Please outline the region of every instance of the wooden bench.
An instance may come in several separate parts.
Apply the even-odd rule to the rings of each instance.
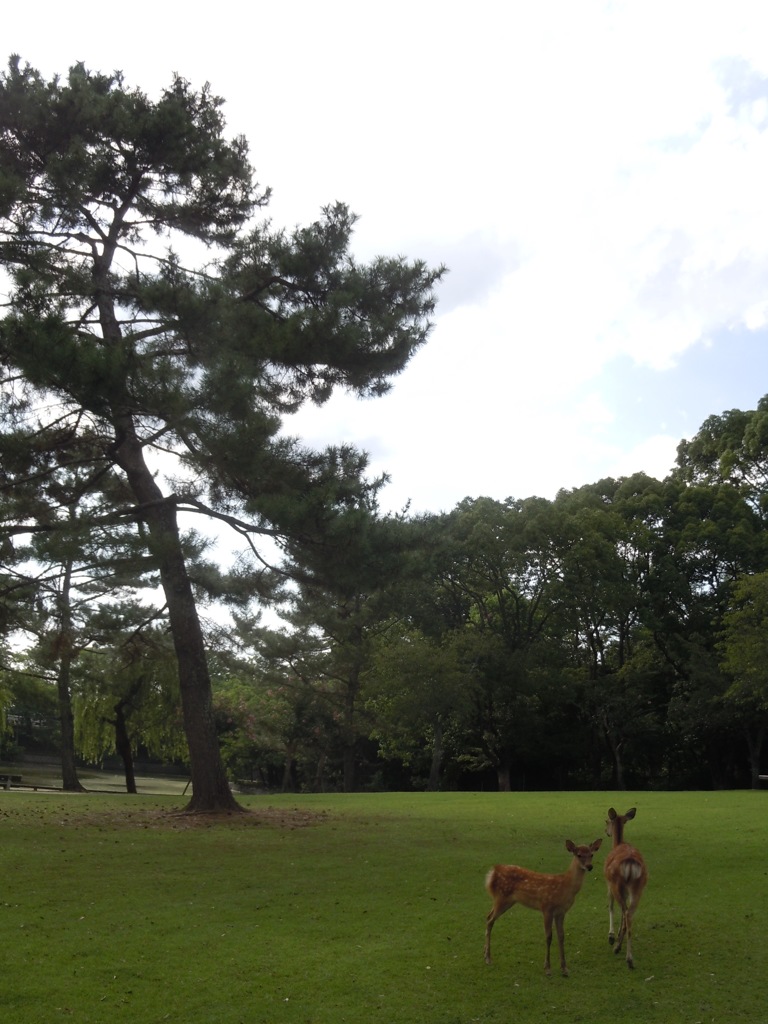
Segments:
[[[10,789],[12,785],[17,785],[22,783],[22,775],[0,773],[0,787],[6,790]]]

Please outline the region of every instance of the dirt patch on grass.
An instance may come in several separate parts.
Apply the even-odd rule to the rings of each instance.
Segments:
[[[179,810],[154,809],[114,810],[93,810],[69,813],[58,824],[81,825],[115,828],[133,828],[179,830],[188,830],[212,828],[250,828],[259,826],[272,828],[295,829],[316,826],[329,820],[330,815],[322,811],[309,811],[296,808],[266,807],[242,812],[190,813]]]

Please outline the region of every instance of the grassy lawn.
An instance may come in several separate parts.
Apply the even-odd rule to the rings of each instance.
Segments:
[[[20,763],[0,763],[0,773],[20,775],[22,779],[21,785],[13,787],[29,790],[40,789],[62,790],[61,767],[54,762],[38,764]],[[124,773],[80,766],[77,770],[78,779],[83,787],[89,792],[126,794],[126,785]],[[137,777],[137,785],[140,795],[171,795],[182,798],[188,785],[188,777],[181,775],[170,775],[148,776]]]
[[[343,1024],[472,1024],[546,1022],[697,1024],[766,1024],[768,1001],[761,945],[768,902],[768,792],[591,794],[400,794],[241,798],[252,813],[213,824],[173,814],[183,804],[179,796],[0,792],[0,1018],[7,1024],[55,1024],[56,1020],[101,1024]],[[493,929],[493,965],[482,962],[484,918],[490,904],[483,887],[484,873],[495,862],[518,863],[537,870],[559,872],[568,866],[565,838],[586,844],[603,835],[607,806],[639,808],[626,833],[645,855],[651,877],[634,925],[635,972],[610,952],[603,865],[607,838],[565,924],[570,979],[543,974],[544,944],[541,915],[516,906]]]

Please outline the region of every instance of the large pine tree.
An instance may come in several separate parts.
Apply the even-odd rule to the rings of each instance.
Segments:
[[[0,260],[12,282],[0,328],[4,429],[60,465],[81,458],[86,434],[94,487],[110,472],[123,482],[124,498],[115,501],[114,514],[133,518],[160,572],[176,654],[194,789],[189,810],[237,809],[219,756],[204,641],[178,523],[179,508],[192,509],[235,523],[243,533],[299,531],[307,494],[329,488],[328,460],[278,436],[282,416],[307,401],[324,402],[338,385],[362,395],[382,394],[428,335],[434,284],[441,274],[418,262],[381,258],[362,266],[349,254],[354,217],[342,204],[327,208],[318,222],[287,234],[251,219],[269,197],[255,187],[245,139],[225,140],[221,101],[206,87],[196,92],[178,75],[157,102],[126,86],[121,75],[95,74],[76,64],[65,79],[49,81],[14,57],[0,80]],[[170,456],[185,472],[170,485]]]

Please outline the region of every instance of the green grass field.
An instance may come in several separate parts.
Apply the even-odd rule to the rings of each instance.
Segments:
[[[252,813],[214,823],[173,814],[183,803],[177,796],[11,792],[0,792],[0,1017],[5,1024],[123,1024],[343,1024],[472,1024],[546,1022],[697,1024],[766,1024],[768,993],[762,944],[768,899],[768,792],[373,795],[241,798]],[[565,924],[570,978],[543,974],[544,942],[541,915],[517,906],[493,929],[493,965],[483,963],[484,918],[490,904],[482,884],[488,867],[500,861],[552,872],[565,871],[570,859],[563,841],[589,842],[603,835],[607,806],[639,808],[626,833],[645,855],[651,878],[634,922],[634,972],[610,950],[603,869],[607,838]]]

